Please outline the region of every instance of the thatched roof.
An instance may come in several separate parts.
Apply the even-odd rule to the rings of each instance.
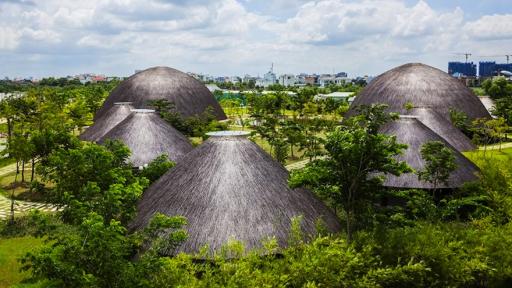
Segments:
[[[448,143],[460,151],[467,151],[474,150],[476,147],[467,136],[463,133],[457,128],[448,120],[442,116],[437,112],[431,109],[427,108],[415,108],[410,111],[410,114],[418,117],[418,119],[430,129],[446,140]]]
[[[220,120],[226,119],[226,116],[211,92],[199,81],[183,72],[167,67],[153,67],[137,73],[122,82],[114,89],[106,100],[101,109],[96,113],[95,120],[103,116],[110,107],[116,102],[133,102],[133,106],[137,108],[146,108],[146,101],[153,100],[166,99],[175,104],[176,109],[182,116],[187,117],[202,114],[208,107],[212,107],[214,115]]]
[[[115,126],[125,119],[130,114],[133,107],[131,102],[116,102],[103,116],[95,120],[93,125],[85,130],[80,136],[80,139],[87,141],[96,141],[103,136]]]
[[[160,155],[167,154],[171,160],[177,162],[186,154],[191,151],[193,147],[187,138],[161,118],[154,110],[142,109],[134,109],[131,114],[97,141],[101,143],[108,139],[115,139],[120,140],[128,146],[131,151],[130,162],[136,167],[141,166],[150,162]]]
[[[454,152],[456,159],[457,169],[453,172],[448,181],[448,186],[441,184],[436,188],[455,188],[460,187],[467,182],[476,180],[478,169],[475,165],[446,141],[426,126],[414,116],[402,116],[397,120],[387,124],[381,129],[381,133],[396,136],[399,143],[407,144],[408,146],[404,154],[398,157],[399,160],[407,162],[410,167],[417,171],[421,171],[424,167],[425,163],[421,156],[421,149],[422,145],[429,141],[441,141]],[[407,173],[400,176],[387,175],[383,186],[399,188],[412,188],[431,189],[434,187],[429,183],[418,180],[417,173]]]
[[[407,103],[411,103],[415,108],[428,108],[436,111],[447,120],[449,120],[449,110],[454,109],[464,112],[470,119],[483,118],[490,118],[489,113],[478,98],[472,91],[459,81],[448,74],[440,70],[424,64],[416,63],[410,63],[392,69],[378,76],[367,85],[355,99],[351,106],[350,115],[354,113],[353,108],[362,105],[368,105],[376,103],[381,103],[389,105],[389,111],[403,114],[407,114],[405,107]]]
[[[274,160],[258,146],[243,136],[224,136],[212,137],[188,154],[184,159],[147,189],[138,205],[138,215],[131,225],[132,229],[140,229],[146,226],[156,211],[170,216],[181,215],[187,218],[189,223],[187,227],[189,238],[178,250],[188,252],[198,252],[203,245],[208,244],[211,252],[216,251],[230,239],[242,240],[248,249],[259,247],[262,240],[274,235],[280,244],[285,245],[289,237],[290,221],[292,217],[303,215],[303,230],[307,234],[316,234],[315,224],[320,217],[332,232],[340,230],[340,225],[335,215],[309,191],[304,189],[290,189],[287,184],[288,173],[283,166]]]

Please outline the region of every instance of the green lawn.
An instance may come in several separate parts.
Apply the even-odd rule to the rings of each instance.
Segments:
[[[18,258],[38,247],[43,243],[42,239],[31,237],[16,237],[14,238],[5,238],[7,239],[0,238],[0,287],[11,287],[19,283],[23,280],[29,277],[30,273],[26,272],[19,272],[21,265],[18,261]],[[24,285],[19,287],[26,287]]]
[[[471,160],[476,163],[483,159],[489,159],[491,158],[500,160],[505,161],[510,161],[512,164],[512,148],[505,148],[500,151],[498,150],[478,150],[474,151],[464,152],[464,155]]]

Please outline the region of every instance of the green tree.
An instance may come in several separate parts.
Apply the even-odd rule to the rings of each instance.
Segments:
[[[38,168],[40,173],[46,181],[51,182],[54,186],[50,191],[50,195],[54,202],[64,205],[63,218],[69,223],[79,223],[84,216],[91,212],[95,212],[102,216],[108,224],[113,218],[126,224],[135,213],[135,204],[144,189],[148,184],[147,179],[134,177],[131,166],[127,162],[130,153],[128,148],[123,144],[117,141],[110,141],[103,146],[84,142],[82,147],[70,149],[58,149],[50,155],[47,162]]]
[[[159,156],[149,163],[147,167],[145,167],[140,171],[139,175],[148,179],[151,183],[157,180],[170,169],[175,166],[175,163],[169,160],[168,156],[165,154]]]
[[[506,97],[512,97],[512,84],[511,84],[507,81],[505,77],[497,77],[493,79],[489,79],[485,80],[482,84],[482,87],[486,93],[488,95],[495,100],[500,99]]]
[[[495,118],[497,119],[492,119],[486,122],[486,126],[489,128],[490,136],[494,141],[492,142],[499,142],[499,151],[501,151],[502,145],[502,140],[503,136],[506,136],[506,133],[509,129],[509,125],[508,127],[506,120],[503,118]]]
[[[465,134],[469,136],[471,135],[470,130],[470,122],[467,116],[463,111],[459,111],[455,109],[450,109],[449,111],[450,119],[453,125],[463,132]]]
[[[512,96],[508,96],[510,97],[505,97],[498,99],[495,101],[495,105],[492,111],[493,114],[501,118],[505,119],[507,125],[512,125]]]
[[[501,117],[505,119],[508,125],[512,125],[512,84],[503,77],[495,77],[497,78],[487,80],[482,83],[482,87],[489,96],[495,100],[495,106],[493,112],[494,115]]]
[[[282,131],[290,148],[290,152],[291,158],[295,158],[294,152],[294,148],[295,148],[301,144],[305,139],[303,131],[303,127],[300,125],[298,121],[292,120],[287,120],[283,122],[283,124]]]
[[[134,234],[127,234],[127,230],[120,222],[115,220],[107,221],[97,213],[89,213],[77,226],[62,224],[47,228],[44,221],[37,222],[43,232],[40,236],[46,237],[46,245],[39,249],[24,256],[22,260],[24,270],[30,270],[35,279],[48,279],[55,287],[151,287],[152,276],[162,268],[162,262],[159,257],[160,249],[174,249],[186,239],[186,232],[181,228],[187,223],[183,217],[168,217],[157,213],[146,229]],[[133,256],[137,254],[137,261]]]
[[[327,199],[333,206],[342,208],[345,212],[347,240],[352,241],[354,223],[362,217],[361,213],[369,207],[374,199],[374,195],[381,185],[382,181],[382,174],[398,175],[411,170],[405,162],[397,161],[395,157],[400,154],[407,146],[397,143],[395,137],[382,134],[378,132],[380,127],[386,123],[394,120],[399,116],[385,113],[386,105],[373,105],[360,107],[360,114],[347,120],[345,124],[328,135],[325,147],[327,153],[325,159],[318,159],[309,163],[304,169],[293,171],[289,182],[292,187],[303,186],[309,187]]]
[[[423,144],[420,151],[422,158],[425,162],[425,165],[423,170],[417,172],[419,180],[431,183],[433,186],[433,195],[435,198],[435,193],[440,184],[448,185],[448,180],[451,174],[457,167],[453,151],[440,141],[431,141]]]

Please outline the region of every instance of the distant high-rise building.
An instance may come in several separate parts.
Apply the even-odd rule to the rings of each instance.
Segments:
[[[448,65],[448,74],[452,75],[456,74],[471,77],[476,77],[477,73],[477,69],[476,65],[472,62],[468,63],[469,62],[463,63],[465,62],[449,62]]]
[[[491,62],[480,62],[479,65],[479,76],[482,77],[490,77],[498,75],[501,71],[505,71],[512,72],[512,63],[502,64],[497,64],[497,63],[493,61]]]
[[[266,72],[261,80],[261,78],[256,80],[256,86],[265,87],[265,88],[271,85],[273,85],[277,83],[277,78],[274,72],[273,71],[273,62],[272,65],[270,69],[267,73]]]
[[[512,63],[506,63],[501,64],[496,64],[496,68],[497,72],[501,73],[503,71],[512,72]]]
[[[492,77],[495,72],[495,70],[496,62],[491,62],[488,61],[484,62],[479,62],[479,77]]]

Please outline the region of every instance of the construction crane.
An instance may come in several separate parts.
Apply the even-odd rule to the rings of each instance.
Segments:
[[[464,55],[465,57],[466,63],[468,62],[469,56],[473,56],[472,55],[471,53],[454,53],[452,54],[459,55]]]

